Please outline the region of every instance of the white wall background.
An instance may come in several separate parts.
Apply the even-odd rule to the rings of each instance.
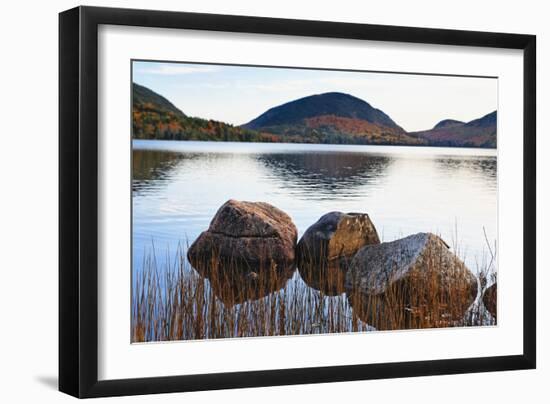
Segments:
[[[4,3],[0,28],[2,59],[0,66],[0,125],[3,142],[0,151],[1,194],[0,201],[0,319],[0,401],[8,403],[29,402],[68,402],[71,398],[57,392],[57,91],[57,13],[79,3],[62,0],[55,3],[33,1]],[[550,276],[545,268],[549,263],[548,234],[542,230],[550,224],[548,211],[544,207],[550,205],[550,163],[543,152],[550,147],[550,126],[545,112],[550,109],[550,79],[546,73],[550,70],[550,27],[544,2],[532,0],[518,2],[486,1],[390,0],[373,2],[345,0],[334,2],[283,0],[272,1],[242,0],[133,1],[90,1],[88,5],[143,8],[340,21],[442,28],[530,33],[538,36],[538,243],[538,369],[533,371],[509,372],[266,388],[108,399],[111,402],[175,403],[184,400],[190,403],[324,402],[385,400],[389,402],[406,401],[410,403],[547,402],[549,394],[547,384],[550,379],[550,327],[546,310],[550,309]]]

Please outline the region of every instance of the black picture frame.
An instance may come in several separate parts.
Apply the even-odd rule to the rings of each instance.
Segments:
[[[536,365],[536,71],[536,36],[530,35],[480,32],[269,18],[110,8],[78,7],[59,14],[59,346],[59,390],[77,397],[97,397],[314,383],[525,369],[534,369]],[[524,68],[523,87],[523,140],[524,144],[523,167],[524,178],[523,206],[523,351],[522,355],[305,368],[98,381],[98,137],[98,28],[99,24],[316,37],[395,42],[519,49],[523,51]]]

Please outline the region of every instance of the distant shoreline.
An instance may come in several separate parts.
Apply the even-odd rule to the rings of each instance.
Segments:
[[[498,149],[494,148],[469,147],[463,146],[450,146],[446,147],[422,145],[381,145],[377,144],[369,145],[343,144],[309,143],[258,142],[212,141],[190,140],[174,140],[140,139],[132,138],[132,150],[178,151],[176,145],[186,145],[181,149],[186,151],[222,153],[227,152],[262,152],[269,153],[307,151],[357,153],[368,152],[373,153],[396,152],[409,153],[414,149],[414,154],[433,154],[438,149],[442,151],[441,155],[497,156]],[[227,145],[226,151],[219,148],[222,144]],[[155,142],[158,146],[152,147]],[[211,149],[215,146],[217,150]]]

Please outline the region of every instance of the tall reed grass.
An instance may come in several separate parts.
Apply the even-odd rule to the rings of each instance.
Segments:
[[[345,296],[330,297],[321,292],[306,286],[295,268],[282,271],[259,271],[240,276],[234,275],[239,268],[227,268],[223,271],[212,271],[209,278],[201,276],[189,263],[182,248],[178,248],[175,261],[164,260],[160,268],[153,253],[147,255],[140,270],[134,272],[133,281],[132,316],[132,342],[184,340],[266,336],[335,333],[354,331],[366,331],[371,328],[362,322],[352,323],[352,310]],[[231,276],[217,275],[231,273]]]
[[[341,266],[318,267],[303,265],[299,268],[278,268],[273,265],[244,271],[235,264],[221,262],[210,257],[195,269],[188,261],[185,248],[180,245],[172,258],[168,252],[159,265],[153,246],[133,275],[131,317],[131,340],[136,343],[143,342],[269,336],[319,334],[371,331],[376,329],[384,330],[491,325],[497,322],[485,309],[480,298],[486,287],[495,281],[495,250],[487,243],[490,252],[477,260],[478,286],[474,302],[470,306],[472,291],[459,281],[441,279],[438,269],[438,256],[431,257],[426,275],[417,274],[407,282],[394,284],[381,296],[370,296],[343,290],[345,271]],[[453,247],[454,251],[459,251],[458,245]]]

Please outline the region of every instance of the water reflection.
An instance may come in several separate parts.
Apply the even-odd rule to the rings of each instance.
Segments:
[[[274,154],[262,154],[257,156],[257,160],[270,171],[270,175],[277,178],[289,191],[309,198],[320,199],[331,198],[339,196],[353,197],[358,188],[361,188],[361,195],[364,196],[365,186],[376,186],[392,161],[390,157],[381,155],[371,154],[334,152],[328,153],[296,153]]]
[[[192,262],[193,269],[204,279],[208,279],[210,287],[215,296],[228,308],[247,302],[261,299],[284,288],[287,283],[292,277],[295,271],[295,266],[288,266],[284,268],[279,268],[275,271],[270,272],[264,271],[251,271],[247,268],[240,268],[219,262],[215,264],[200,264],[196,262]]]
[[[186,157],[185,154],[176,152],[153,150],[133,150],[132,163],[133,176],[132,189],[135,193],[156,185],[167,180],[171,171],[176,167],[178,163]]]
[[[291,192],[321,199],[344,195],[348,197],[354,197],[356,189],[370,185],[376,186],[392,160],[388,156],[354,153],[306,153],[260,154],[253,156],[236,154],[202,153],[188,153],[159,150],[150,150],[134,149],[133,154],[133,176],[132,187],[133,191],[138,192],[157,187],[162,184],[168,182],[172,179],[172,172],[176,170],[199,168],[203,170],[224,164],[232,160],[248,160],[252,158],[268,170],[265,175],[267,180],[275,180]],[[192,161],[196,167],[188,167]]]
[[[469,175],[483,179],[489,184],[493,186],[496,185],[497,169],[497,160],[496,156],[489,156],[487,157],[480,157],[470,158],[464,157],[458,158],[454,157],[438,158],[434,159],[437,165],[439,170],[448,174],[455,174],[459,171],[465,171],[465,175]]]
[[[338,259],[319,263],[307,263],[301,262],[299,268],[300,276],[307,286],[321,292],[327,296],[337,296],[343,294],[345,291],[345,277],[346,271],[349,265],[349,259]]]

